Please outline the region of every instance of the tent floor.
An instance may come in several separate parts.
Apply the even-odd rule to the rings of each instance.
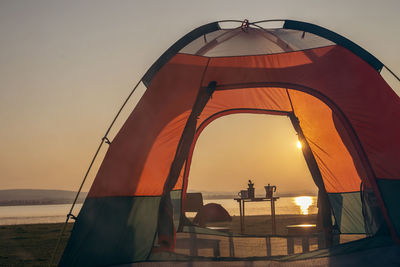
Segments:
[[[327,257],[313,258],[301,260],[285,261],[264,260],[228,261],[194,261],[186,262],[172,261],[150,262],[144,262],[120,265],[116,265],[115,267],[154,267],[158,266],[169,267],[184,267],[188,266],[193,267],[201,266],[242,267],[254,267],[269,266],[273,267],[276,266],[283,267],[296,266],[294,267],[307,266],[400,266],[400,246],[390,246],[388,247],[383,247],[365,250],[353,253]]]

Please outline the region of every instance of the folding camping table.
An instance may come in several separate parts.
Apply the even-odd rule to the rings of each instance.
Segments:
[[[272,229],[272,233],[276,235],[276,229],[275,208],[275,201],[276,201],[280,198],[278,197],[274,197],[270,198],[233,198],[239,203],[240,215],[240,225],[241,233],[243,233],[245,228],[245,203],[248,202],[259,202],[266,201],[266,202],[270,201],[271,203],[271,211]]]

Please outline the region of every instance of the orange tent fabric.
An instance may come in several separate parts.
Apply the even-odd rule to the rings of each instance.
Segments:
[[[400,166],[393,163],[399,157],[400,145],[394,140],[398,137],[389,129],[393,123],[388,119],[393,112],[391,105],[397,105],[398,100],[391,89],[381,80],[374,79],[376,72],[356,56],[339,46],[330,46],[311,50],[273,55],[212,58],[198,57],[190,55],[178,54],[158,73],[140,102],[112,143],[88,196],[90,197],[144,195],[160,195],[178,142],[197,91],[200,85],[205,86],[210,81],[218,81],[218,88],[214,98],[224,95],[223,102],[218,108],[211,105],[202,113],[202,117],[232,107],[238,108],[271,109],[279,111],[291,110],[284,92],[278,88],[265,90],[240,90],[228,93],[222,89],[235,88],[251,88],[256,85],[269,84],[298,91],[305,91],[323,100],[330,99],[326,104],[342,113],[358,134],[352,138],[358,138],[364,147],[373,171],[377,177],[397,179],[400,175]],[[378,86],[383,89],[373,97],[362,92],[371,91]],[[300,94],[295,94],[293,105],[300,107]],[[357,186],[355,180],[348,185],[346,191],[354,190]],[[348,176],[352,177],[356,175],[353,167],[343,168],[350,172]],[[300,109],[294,113],[300,118],[305,116]],[[328,176],[328,169],[334,167],[326,165],[324,178]],[[386,106],[387,110],[377,110],[378,106]],[[367,73],[354,78],[354,73]],[[343,190],[331,187],[332,192]],[[347,153],[341,144],[341,153]],[[380,101],[385,101],[385,105],[378,105]],[[362,117],[358,111],[363,110]],[[370,107],[364,112],[365,106]],[[110,176],[115,178],[110,182]],[[382,134],[387,138],[381,139]],[[336,163],[336,167],[342,164]]]

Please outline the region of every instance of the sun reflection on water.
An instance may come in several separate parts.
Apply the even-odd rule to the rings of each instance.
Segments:
[[[299,197],[295,197],[294,200],[296,204],[296,205],[300,206],[302,216],[303,215],[307,215],[309,214],[309,210],[308,210],[311,205],[312,205],[313,201],[312,202],[312,197],[306,196],[303,196]]]

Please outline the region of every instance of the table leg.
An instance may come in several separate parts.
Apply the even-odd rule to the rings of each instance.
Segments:
[[[287,239],[287,251],[288,255],[290,255],[294,254],[294,237],[290,236],[288,236]]]
[[[275,213],[275,201],[272,197],[271,202],[271,209],[272,225],[272,233],[275,234],[276,234],[276,228]]]
[[[243,233],[245,230],[245,202],[243,199],[242,209],[244,210],[242,212],[243,216],[243,220],[242,218],[243,222]]]
[[[271,240],[270,236],[267,236],[266,239],[266,252],[268,257],[272,256],[271,255]]]
[[[239,200],[238,203],[239,203],[240,215],[240,229],[241,233],[243,233],[243,229],[242,216],[243,216],[242,213],[242,209],[241,200]]]
[[[303,252],[309,252],[309,237],[307,236],[303,236],[302,239],[302,248]]]

